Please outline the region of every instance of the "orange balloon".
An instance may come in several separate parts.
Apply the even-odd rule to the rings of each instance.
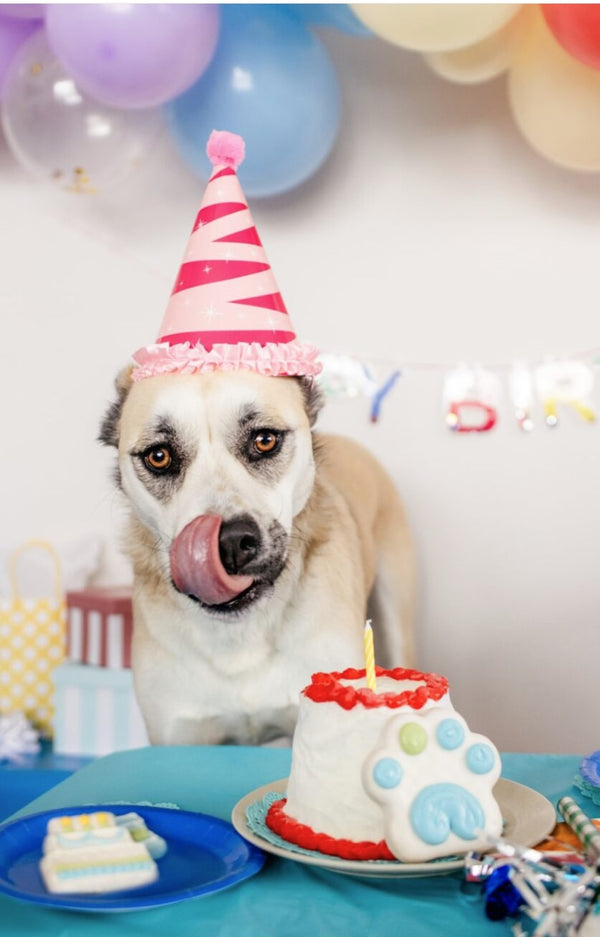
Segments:
[[[519,128],[532,147],[545,157],[564,167],[587,171],[600,171],[600,72],[581,64],[564,51],[551,34],[538,7],[533,5],[528,11],[530,21],[516,50],[508,75],[509,98],[513,114]]]

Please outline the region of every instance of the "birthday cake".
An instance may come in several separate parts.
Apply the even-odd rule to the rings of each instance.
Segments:
[[[286,797],[271,804],[265,822],[272,831],[296,846],[347,859],[379,859],[418,862],[484,847],[488,836],[500,835],[503,817],[491,791],[501,771],[498,751],[486,737],[474,734],[451,704],[446,677],[402,668],[387,670],[376,668],[376,690],[367,688],[365,669],[316,674],[302,693],[292,751],[292,762]]]

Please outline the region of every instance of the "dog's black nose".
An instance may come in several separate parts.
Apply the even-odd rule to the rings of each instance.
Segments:
[[[224,521],[221,525],[219,536],[219,551],[221,560],[226,571],[234,575],[244,571],[245,567],[252,562],[259,552],[261,540],[259,526],[250,516],[242,516],[229,521]]]

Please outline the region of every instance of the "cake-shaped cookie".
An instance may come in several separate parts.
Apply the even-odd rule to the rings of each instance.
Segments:
[[[442,676],[401,668],[386,670],[376,667],[376,690],[367,689],[365,671],[352,669],[328,674],[317,673],[302,693],[293,744],[291,768],[286,798],[272,804],[265,820],[270,829],[297,846],[346,859],[399,859],[413,863],[462,852],[484,845],[486,835],[500,835],[503,820],[491,790],[500,773],[500,759],[494,746],[484,736],[474,736],[450,702],[447,680]]]
[[[145,886],[158,878],[158,868],[143,840],[153,843],[162,856],[167,847],[161,837],[154,837],[137,814],[127,814],[120,824],[111,812],[99,811],[88,814],[58,816],[49,821],[43,845],[43,855],[39,865],[41,876],[48,891],[59,894],[102,893],[119,891]],[[134,821],[138,840],[133,839],[131,828]]]

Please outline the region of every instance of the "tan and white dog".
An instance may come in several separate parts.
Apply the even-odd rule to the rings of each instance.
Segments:
[[[158,376],[133,384],[128,369],[117,380],[118,398],[104,418],[100,439],[119,448],[117,480],[131,508],[124,546],[133,563],[135,581],[133,663],[136,692],[153,744],[262,743],[293,734],[299,694],[314,672],[364,666],[363,625],[368,612],[373,618],[377,662],[389,666],[412,665],[413,556],[404,512],[390,478],[368,451],[348,439],[312,433],[321,398],[313,382],[307,378],[265,377],[247,371]]]

